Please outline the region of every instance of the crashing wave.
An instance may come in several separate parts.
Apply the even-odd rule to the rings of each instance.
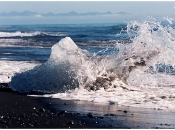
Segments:
[[[12,78],[11,84],[11,88],[16,91],[23,92],[29,92],[33,91],[45,93],[58,93],[51,95],[44,95],[55,98],[88,100],[95,102],[113,102],[119,105],[165,109],[174,109],[175,79],[174,81],[175,70],[174,66],[175,62],[175,30],[170,26],[164,26],[159,22],[152,18],[142,21],[133,21],[128,23],[126,31],[131,37],[132,42],[126,43],[121,43],[117,42],[113,47],[120,51],[117,53],[112,53],[108,55],[97,55],[96,53],[92,54],[86,51],[81,49],[73,42],[71,38],[67,37],[63,39],[52,47],[52,51],[50,57],[47,62],[28,71],[17,74]]]
[[[136,35],[132,39],[133,43],[116,43],[115,48],[119,49],[119,54],[104,55],[100,56],[95,54],[91,54],[86,51],[81,49],[74,43],[70,37],[66,37],[52,47],[52,52],[50,57],[48,61],[40,66],[36,67],[32,70],[19,74],[13,77],[11,84],[12,88],[15,90],[23,92],[35,91],[48,92],[65,92],[66,90],[78,88],[85,88],[89,90],[97,90],[102,87],[107,88],[111,87],[115,88],[116,85],[112,83],[117,79],[119,79],[123,82],[122,84],[133,86],[147,85],[153,85],[160,86],[160,82],[157,80],[161,78],[155,74],[160,75],[160,72],[164,71],[168,72],[166,68],[169,68],[165,66],[170,66],[172,74],[175,72],[173,67],[171,66],[174,62],[175,58],[171,56],[175,53],[174,36],[174,29],[169,26],[164,28],[158,21],[157,23],[153,18],[149,21],[143,22],[134,21],[128,24],[127,29],[128,34]],[[149,75],[152,70],[152,79],[147,82],[139,82],[138,79],[147,81]],[[167,77],[167,73],[160,77]],[[165,85],[167,78],[164,78]],[[112,74],[113,80],[110,79]],[[167,79],[167,85],[169,82]]]

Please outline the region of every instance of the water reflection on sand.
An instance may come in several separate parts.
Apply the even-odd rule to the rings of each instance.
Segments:
[[[127,107],[119,106],[115,104],[105,104],[95,103],[87,101],[69,100],[63,100],[51,98],[41,98],[42,101],[46,102],[51,109],[57,113],[63,110],[65,110],[72,113],[80,113],[79,115],[85,118],[87,118],[87,120],[92,120],[86,116],[88,113],[92,113],[93,117],[102,117],[98,119],[99,125],[104,126],[111,126],[113,128],[175,128],[175,113],[160,110],[148,109],[139,108]]]

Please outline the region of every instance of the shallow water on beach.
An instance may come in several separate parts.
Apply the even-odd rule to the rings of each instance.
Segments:
[[[50,109],[57,113],[59,113],[63,111],[67,111],[67,113],[74,113],[78,118],[82,118],[82,122],[83,120],[87,120],[90,122],[95,125],[103,126],[106,128],[136,128],[134,129],[141,128],[147,128],[145,129],[154,128],[164,128],[168,129],[171,128],[175,128],[175,122],[174,120],[175,114],[171,112],[166,112],[159,110],[139,108],[127,107],[123,106],[119,106],[115,104],[111,104],[93,103],[88,101],[74,100],[65,100],[50,98],[41,98],[40,100],[46,104]],[[93,117],[89,118],[88,115],[90,112]]]

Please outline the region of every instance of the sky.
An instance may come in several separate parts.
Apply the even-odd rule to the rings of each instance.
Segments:
[[[109,22],[109,23],[128,20],[140,19],[148,16],[159,17],[168,17],[166,16],[174,17],[175,11],[175,1],[153,1],[155,2],[149,1],[109,1],[111,2],[105,1],[79,1],[75,2],[71,1],[63,2],[65,1],[29,1],[31,2],[23,1],[10,1],[4,2],[6,1],[0,1],[0,13],[5,12],[9,12],[13,11],[22,12],[26,10],[34,12],[43,13],[50,13],[48,12],[57,13],[67,13],[73,11],[75,11],[79,13],[94,12],[101,12],[101,13],[109,11],[113,13],[121,12],[121,11],[125,12],[130,13],[130,15],[124,16],[101,16],[93,17],[95,16],[83,17],[69,17],[71,18],[66,17],[62,18],[58,17],[52,18],[29,18],[25,17],[21,18],[14,18],[0,17],[0,24],[7,23],[12,24],[12,23],[16,24],[17,23],[22,24],[22,23],[26,24],[30,23],[37,24],[54,23],[52,24],[59,23],[95,23],[104,22],[102,23]]]

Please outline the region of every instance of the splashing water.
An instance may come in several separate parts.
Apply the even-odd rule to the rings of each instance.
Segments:
[[[52,52],[48,61],[47,62],[28,71],[15,75],[12,79],[11,84],[11,88],[16,91],[23,92],[30,92],[32,91],[46,93],[56,93],[54,94],[47,94],[43,97],[49,97],[67,99],[90,100],[88,101],[107,103],[113,102],[119,105],[162,109],[175,111],[175,100],[174,102],[175,94],[175,70],[174,66],[175,58],[174,56],[175,52],[175,30],[170,26],[164,26],[159,22],[152,18],[146,20],[141,22],[137,21],[132,21],[128,23],[126,31],[133,43],[116,43],[114,48],[119,49],[119,54],[112,53],[109,55],[104,55],[100,56],[96,54],[92,54],[86,51],[81,49],[73,42],[71,38],[67,37],[63,39],[52,47]]]

